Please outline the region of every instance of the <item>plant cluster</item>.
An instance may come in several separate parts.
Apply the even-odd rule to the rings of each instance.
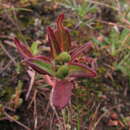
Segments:
[[[91,1],[85,0],[85,1],[69,0],[65,0],[64,2],[60,2],[58,3],[67,9],[70,9],[71,10],[76,14],[78,22],[77,21],[78,25],[82,24],[80,25],[84,25],[90,27],[92,27],[90,26],[94,23],[95,17],[93,14],[97,12],[98,10],[97,6],[91,3]]]
[[[94,38],[92,39],[96,42],[95,43],[102,47],[105,46],[106,46],[106,50],[107,50],[109,54],[115,58],[115,62],[113,64],[113,68],[114,66],[115,70],[120,70],[124,75],[129,76],[130,76],[129,70],[130,68],[129,66],[130,62],[130,52],[129,48],[130,44],[130,30],[128,29],[124,29],[121,31],[117,31],[116,29],[112,28],[112,29],[107,37],[102,35],[104,40],[102,41],[104,42],[99,41]]]
[[[47,83],[52,86],[52,89],[50,97],[50,101],[51,105],[53,105],[59,108],[64,108],[68,103],[71,97],[72,91],[74,84],[72,81],[75,79],[84,77],[87,78],[92,78],[96,76],[95,64],[95,60],[92,58],[84,55],[83,52],[89,52],[92,48],[93,47],[92,42],[88,42],[82,45],[75,47],[72,46],[70,35],[67,28],[66,29],[63,25],[64,14],[62,14],[57,18],[56,22],[56,26],[57,28],[55,30],[50,27],[47,28],[50,50],[50,56],[48,57],[41,55],[34,54],[33,51],[31,51],[30,47],[26,45],[20,41],[16,38],[14,40],[15,46],[16,44],[17,49],[23,58],[25,63],[39,73],[44,75],[45,78]]]

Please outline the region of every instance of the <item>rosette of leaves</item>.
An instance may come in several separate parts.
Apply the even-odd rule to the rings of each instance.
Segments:
[[[92,43],[91,42],[85,43],[85,44],[72,49],[71,38],[70,40],[70,35],[67,28],[66,29],[63,25],[64,14],[61,14],[57,19],[56,24],[56,28],[55,30],[50,27],[47,28],[50,50],[50,56],[48,57],[41,55],[34,55],[28,46],[24,44],[16,38],[14,40],[15,46],[16,44],[17,49],[24,59],[24,62],[29,66],[30,66],[36,71],[41,74],[45,75],[46,80],[48,84],[52,86],[52,90],[50,98],[51,104],[59,108],[64,108],[68,103],[71,97],[72,91],[74,85],[71,80],[70,82],[70,77],[76,77],[72,79],[75,79],[80,77],[84,77],[91,78],[96,76],[96,72],[94,68],[91,65],[92,63],[93,65],[93,59],[89,60],[90,58],[83,56],[82,58],[82,55],[84,51],[88,52],[92,47]],[[90,62],[89,66],[85,64],[87,63],[85,62]]]

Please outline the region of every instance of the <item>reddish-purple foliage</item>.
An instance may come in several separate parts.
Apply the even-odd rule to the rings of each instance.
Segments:
[[[70,100],[72,93],[73,83],[70,82],[66,80],[61,80],[56,82],[56,86],[53,91],[52,96],[52,100],[53,104],[59,108],[62,108],[67,105],[69,100]]]
[[[46,77],[48,77],[46,81],[53,87],[52,99],[51,100],[53,104],[54,105],[60,108],[64,108],[68,103],[71,97],[73,85],[69,80],[70,77],[74,77],[77,78],[82,77],[86,78],[91,78],[96,76],[96,72],[94,66],[93,68],[93,64],[96,62],[91,58],[86,56],[86,57],[81,58],[81,54],[83,54],[83,52],[89,52],[93,45],[92,42],[84,43],[86,44],[76,47],[78,48],[70,49],[72,48],[70,35],[67,29],[63,25],[64,14],[61,14],[57,19],[56,23],[57,27],[54,31],[51,27],[48,27],[47,30],[48,35],[49,43],[51,50],[50,52],[51,58],[49,58],[45,56],[37,55],[33,55],[28,46],[19,41],[16,37],[14,40],[14,42],[19,52],[22,56],[24,59],[25,63],[29,66],[30,66],[36,71],[41,74],[45,74],[49,76]],[[89,66],[85,63],[88,63],[89,61]]]

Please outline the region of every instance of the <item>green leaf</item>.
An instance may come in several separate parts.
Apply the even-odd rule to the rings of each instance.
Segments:
[[[126,29],[125,29],[121,32],[120,39],[122,42],[126,37],[128,34],[129,36],[130,30]]]
[[[36,42],[33,42],[31,46],[31,50],[34,55],[38,54],[39,50],[38,52],[38,48],[39,42],[35,41]]]
[[[39,70],[38,72],[40,73],[39,71],[41,71],[41,74],[43,72],[45,72],[46,73],[54,76],[54,73],[52,65],[50,63],[44,62],[36,59],[32,59],[28,62],[32,64],[29,64],[33,69],[38,70]]]

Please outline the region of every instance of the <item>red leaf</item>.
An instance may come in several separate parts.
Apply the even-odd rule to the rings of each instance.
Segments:
[[[61,14],[57,19],[57,28],[54,32],[49,26],[47,30],[48,34],[49,41],[51,49],[52,57],[54,58],[59,54],[64,51],[69,51],[71,46],[71,41],[69,33],[67,29],[65,28],[64,28],[63,24],[64,14]]]
[[[34,56],[34,59],[37,59],[45,62],[45,61],[49,63],[52,61],[48,58],[48,57],[40,55],[38,56]]]
[[[96,71],[93,69],[84,64],[77,63],[71,62],[73,63],[69,63],[70,67],[70,75],[68,76],[73,77],[77,77],[78,78],[85,77],[89,78],[97,76],[96,75]]]
[[[21,55],[25,58],[29,58],[33,57],[33,55],[29,49],[30,48],[21,42],[16,38],[14,38],[14,42],[17,48]]]
[[[57,80],[56,85],[53,89],[54,89],[52,95],[52,102],[56,107],[60,108],[60,109],[65,107],[68,103],[71,97],[72,93],[73,84],[71,82],[64,80],[60,80],[62,81],[58,81]]]
[[[61,51],[60,50],[60,46],[57,40],[53,31],[49,26],[47,30],[48,34],[49,42],[51,50],[51,54],[54,59]]]
[[[63,30],[64,28],[63,23],[62,25],[64,18],[64,14],[62,14],[58,16],[57,21],[57,26],[58,30]]]
[[[72,59],[71,62],[75,60],[75,58],[77,58],[83,51],[88,52],[92,47],[92,43],[90,42],[89,42],[85,43],[85,44],[81,46],[76,49],[75,48],[71,55]]]
[[[57,19],[57,28],[55,32],[54,31],[56,39],[58,43],[60,46],[61,52],[64,51],[69,51],[71,46],[71,41],[70,36],[68,31],[63,25],[64,14],[61,14]]]

